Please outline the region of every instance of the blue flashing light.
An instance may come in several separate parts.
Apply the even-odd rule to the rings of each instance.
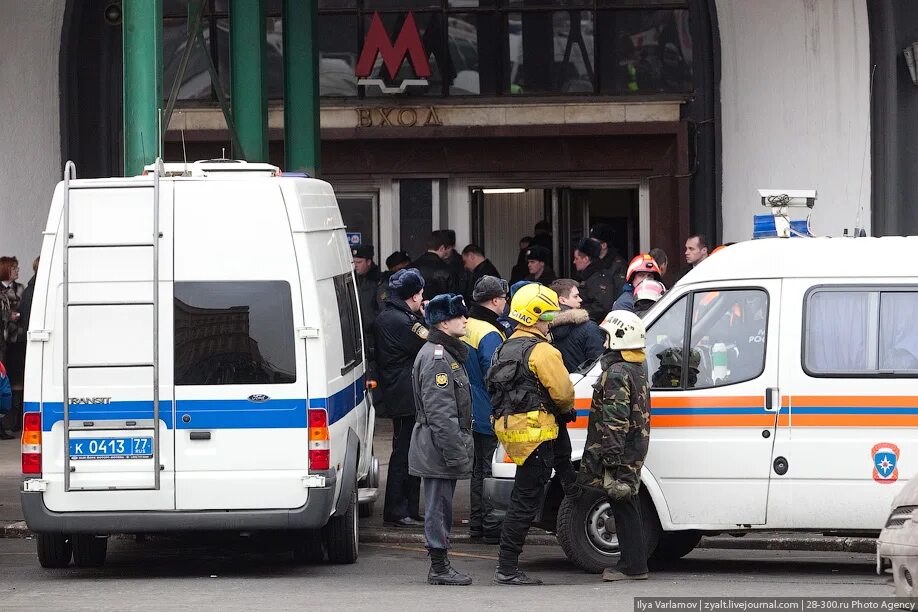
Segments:
[[[308,178],[312,178],[308,173],[302,172],[298,172],[286,171],[281,173],[281,177],[289,177]]]
[[[761,215],[754,215],[753,239],[767,238],[772,237],[778,237],[778,234],[774,215],[770,214],[763,214]],[[808,236],[812,235],[809,230],[807,220],[792,220],[789,222],[791,231],[790,237]]]

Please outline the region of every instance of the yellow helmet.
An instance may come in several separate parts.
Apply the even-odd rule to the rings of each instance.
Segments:
[[[510,307],[509,318],[527,326],[533,326],[538,320],[551,321],[560,309],[559,301],[557,293],[551,289],[539,283],[529,283],[518,289],[512,299]]]

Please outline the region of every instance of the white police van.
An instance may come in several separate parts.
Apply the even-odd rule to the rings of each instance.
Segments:
[[[703,534],[760,530],[792,530],[848,534],[878,534],[886,523],[892,501],[918,467],[918,407],[918,261],[918,237],[775,239],[741,242],[715,253],[690,272],[646,314],[648,370],[651,381],[651,444],[642,473],[641,501],[648,548],[656,560],[677,559],[694,549]],[[618,552],[618,539],[607,498],[587,493],[575,503],[566,502],[556,481],[547,490],[539,524],[556,532],[569,558],[586,571],[599,571],[611,565]],[[578,420],[569,426],[575,462],[582,456],[593,389],[602,369],[597,365],[574,377]],[[499,448],[484,492],[500,507],[506,507],[515,471]]]
[[[296,556],[313,561],[326,554],[333,563],[354,563],[358,554],[358,481],[374,482],[376,463],[372,455],[374,411],[365,386],[365,369],[355,285],[344,226],[331,185],[317,179],[283,176],[271,165],[218,160],[151,166],[140,177],[78,180],[71,162],[55,192],[44,237],[29,334],[22,457],[23,480],[22,505],[27,524],[36,535],[39,560],[44,567],[97,566],[105,561],[108,534],[210,530],[290,530]],[[360,492],[371,502],[376,490],[367,487]]]

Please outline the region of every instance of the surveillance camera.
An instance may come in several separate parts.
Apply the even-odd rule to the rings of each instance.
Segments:
[[[760,197],[762,205],[770,208],[801,207],[813,208],[817,197],[817,190],[787,190],[759,189],[758,193]]]
[[[104,19],[107,24],[112,26],[119,25],[122,20],[122,7],[120,2],[114,2],[108,5],[107,5],[104,11]]]

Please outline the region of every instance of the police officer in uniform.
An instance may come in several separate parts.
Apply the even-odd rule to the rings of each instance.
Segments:
[[[397,527],[421,527],[423,523],[419,515],[420,478],[409,475],[408,462],[410,440],[415,422],[415,409],[412,392],[411,374],[415,358],[427,339],[428,331],[419,315],[423,301],[424,280],[417,269],[407,268],[394,273],[388,281],[389,292],[384,309],[378,316],[374,324],[375,342],[381,401],[378,408],[380,417],[393,419],[393,439],[385,495],[383,519]]]
[[[453,500],[457,479],[470,479],[473,465],[472,400],[469,378],[463,363],[468,358],[469,348],[461,339],[466,332],[468,311],[461,296],[446,294],[434,297],[425,310],[430,330],[427,341],[416,357],[412,372],[413,392],[417,413],[409,455],[409,470],[412,475],[423,478],[425,501],[425,538],[431,561],[427,583],[435,585],[469,585],[473,579],[451,568],[447,553],[450,546]]]
[[[600,325],[609,335],[609,349],[601,359],[603,371],[594,389],[583,456],[577,481],[586,489],[600,491],[609,497],[622,555],[615,567],[604,569],[603,581],[644,580],[648,578],[647,557],[638,492],[640,484],[641,469],[649,447],[650,423],[649,388],[644,366],[645,356],[645,326],[636,314],[626,311],[612,311]]]
[[[557,293],[539,283],[530,283],[519,288],[512,297],[509,317],[518,323],[515,332],[498,350],[487,376],[487,386],[492,398],[495,433],[509,456],[518,465],[510,502],[501,530],[499,560],[494,582],[505,585],[539,585],[542,581],[528,576],[519,569],[518,562],[526,536],[541,502],[544,486],[548,481],[555,463],[554,442],[558,435],[558,421],[571,422],[577,418],[573,408],[574,390],[560,352],[548,343],[549,323],[560,309]]]

